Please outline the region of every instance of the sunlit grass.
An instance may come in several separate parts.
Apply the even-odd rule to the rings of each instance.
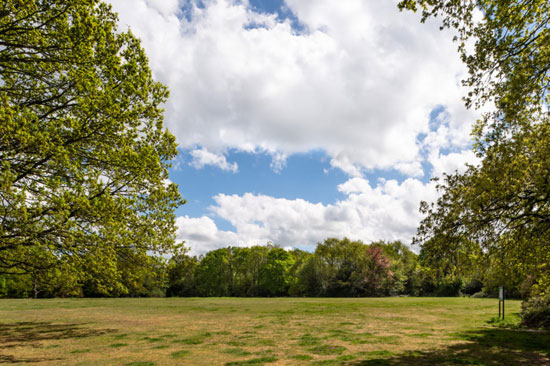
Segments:
[[[329,299],[279,298],[271,299],[201,298],[173,299],[63,299],[41,300],[0,300],[0,364],[65,365],[278,365],[437,365],[444,364],[508,365],[545,363],[550,351],[550,334],[517,329],[519,301],[507,301],[508,317],[504,322],[493,319],[498,312],[498,300],[459,298],[385,298]]]

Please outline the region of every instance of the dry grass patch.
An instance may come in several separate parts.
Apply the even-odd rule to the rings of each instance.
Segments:
[[[491,365],[495,359],[502,365],[514,365],[526,362],[541,364],[548,358],[550,338],[546,333],[529,333],[519,330],[501,329],[487,322],[498,311],[497,302],[489,299],[444,298],[317,299],[280,298],[272,299],[196,298],[186,299],[69,299],[41,300],[0,300],[0,364],[64,365],[77,366],[108,365],[197,365],[366,365],[483,364]],[[510,301],[506,304],[510,314],[518,313],[520,302]],[[519,340],[528,336],[529,342]]]

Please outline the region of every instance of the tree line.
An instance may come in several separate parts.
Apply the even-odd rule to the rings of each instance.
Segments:
[[[79,297],[116,296],[149,297],[178,296],[223,297],[281,297],[288,296],[333,297],[422,296],[456,296],[460,295],[489,296],[496,295],[497,287],[502,284],[503,277],[495,277],[493,269],[480,266],[468,272],[442,271],[440,266],[434,266],[430,255],[422,249],[419,256],[400,241],[364,243],[347,239],[329,238],[317,245],[313,252],[296,249],[287,250],[275,245],[244,247],[229,247],[213,250],[199,256],[189,256],[185,249],[168,259],[157,256],[119,258],[120,286],[106,287],[98,276],[78,278],[70,275],[60,267],[19,275],[5,274],[0,276],[0,297]],[[527,278],[518,282],[511,279],[507,281],[510,296],[519,296],[523,295],[522,288],[531,279]]]

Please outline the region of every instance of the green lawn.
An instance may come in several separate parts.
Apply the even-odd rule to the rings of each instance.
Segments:
[[[446,298],[388,298],[320,299],[304,298],[248,299],[226,298],[170,299],[62,299],[40,300],[0,300],[0,364],[43,365],[159,365],[372,365],[550,365],[550,333],[522,330],[503,326],[518,323],[519,301],[507,301],[508,324],[490,322],[498,314],[498,301],[494,299]]]

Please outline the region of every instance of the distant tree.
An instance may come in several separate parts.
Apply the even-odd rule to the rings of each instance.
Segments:
[[[201,296],[231,296],[232,294],[231,290],[233,274],[230,267],[231,253],[230,248],[222,248],[205,253],[203,257],[199,258],[199,262],[195,269],[194,277],[198,295]]]
[[[183,252],[171,257],[168,264],[168,281],[166,293],[167,296],[181,296],[183,297],[196,295],[196,286],[194,276],[195,269],[198,262],[196,257],[192,257]]]
[[[304,276],[305,274],[304,269],[310,260],[313,256],[313,254],[309,252],[298,249],[293,249],[291,252],[292,257],[294,258],[294,262],[292,266],[289,270],[290,276],[290,284],[288,292],[289,296],[305,296],[307,292],[307,288],[306,283]]]
[[[400,242],[378,242],[367,245],[361,242],[344,239],[329,238],[318,244],[314,253],[296,249],[287,251],[275,245],[244,247],[229,247],[213,250],[197,258],[188,256],[183,252],[171,258],[168,265],[168,296],[341,296],[381,296],[407,294],[416,296],[420,293],[422,282],[426,277],[417,259],[417,255]],[[438,283],[431,281],[435,289]],[[409,275],[415,278],[410,280]]]
[[[120,294],[133,297],[164,297],[168,286],[168,262],[165,258],[157,256],[137,256],[133,255],[128,257],[123,260],[119,260],[119,270],[122,274],[122,282],[127,290]],[[121,269],[121,263],[123,266]]]
[[[361,296],[361,285],[357,283],[358,274],[364,272],[366,245],[359,241],[352,241],[346,238],[342,239],[330,238],[321,243],[319,243],[315,251],[315,256],[318,257],[323,267],[322,273],[324,273],[323,286],[325,295],[330,296]]]
[[[328,275],[326,267],[319,257],[315,255],[307,256],[303,264],[297,273],[298,277],[297,282],[294,288],[293,294],[297,295],[314,297],[324,295],[326,295],[326,279]]]
[[[281,248],[272,248],[267,255],[267,260],[263,269],[261,279],[261,287],[263,291],[270,296],[287,296],[292,281],[290,277],[290,270],[294,263],[294,259],[291,253],[288,252]]]
[[[392,278],[388,285],[388,295],[394,295],[406,294],[411,295],[419,295],[420,291],[422,278],[420,265],[418,260],[418,256],[400,241],[387,242],[381,241],[373,244],[379,245],[383,250],[385,254],[390,260],[391,264],[390,269],[392,273]]]
[[[0,298],[27,298],[33,296],[32,289],[32,282],[30,274],[20,275],[0,274]]]
[[[359,278],[361,286],[362,294],[368,296],[381,296],[389,294],[389,285],[392,279],[393,274],[391,271],[391,262],[384,252],[383,248],[380,245],[372,244],[366,249],[365,258],[366,256],[366,265]]]
[[[238,247],[231,247],[231,254],[232,282],[231,292],[233,296],[238,296],[242,297],[247,296],[251,296],[254,287],[256,287],[259,280],[255,277],[254,272],[255,266],[252,249],[247,247],[240,248]]]
[[[267,258],[271,248],[268,246],[261,246],[257,245],[250,248],[246,262],[246,274],[247,282],[249,285],[245,296],[258,296],[263,294],[263,290],[261,287],[261,280],[264,268],[267,262]]]
[[[106,281],[96,289],[104,293],[116,292],[121,283],[117,263],[120,252],[168,252],[173,248],[175,230],[174,209],[182,203],[176,184],[167,183],[169,162],[177,153],[175,139],[163,126],[163,111],[161,107],[168,95],[166,88],[152,79],[146,56],[138,40],[129,32],[119,32],[116,26],[117,18],[109,6],[97,0],[4,0],[0,4],[0,140],[0,273],[23,274],[39,270],[45,264],[37,258],[61,258],[67,273],[93,268]],[[52,260],[47,262],[54,266],[58,263]]]

